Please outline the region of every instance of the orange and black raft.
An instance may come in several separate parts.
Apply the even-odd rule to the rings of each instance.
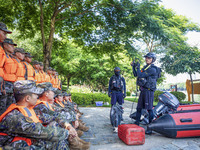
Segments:
[[[196,111],[200,111],[200,104],[192,104],[188,105],[179,105],[179,108],[178,106],[177,111],[186,111],[184,112],[189,111],[187,112]]]
[[[166,114],[160,117],[154,121],[149,125],[148,124],[148,128],[165,136],[173,138],[193,137],[195,137],[200,136],[200,110],[196,109],[195,111],[193,110],[189,110],[189,107],[186,111],[182,110],[172,114]],[[187,108],[186,106],[185,108]]]

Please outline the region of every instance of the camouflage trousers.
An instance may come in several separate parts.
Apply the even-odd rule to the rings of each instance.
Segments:
[[[40,137],[37,137],[37,139],[33,139],[30,141],[32,141],[32,145],[30,147],[24,140],[20,140],[13,142],[12,143],[13,137],[9,136],[0,136],[1,137],[0,139],[0,146],[6,145],[7,146],[2,147],[3,150],[69,150],[68,144],[69,144],[67,139],[63,140],[55,141],[54,142],[43,139],[38,139]],[[50,126],[55,127],[59,125],[55,122],[52,122],[52,123],[47,126]],[[5,144],[1,145],[3,143]],[[1,150],[1,147],[0,148],[0,150]]]
[[[5,95],[0,95],[0,115],[4,113],[7,108],[13,103],[15,103],[15,99],[13,95],[14,94],[9,94]]]
[[[16,141],[11,143],[10,144],[3,147],[1,148],[4,150],[69,150],[68,143],[66,140],[59,141],[57,142],[53,142],[41,140],[39,140],[35,142],[34,141],[30,147],[25,141],[21,140],[18,140],[20,141]]]

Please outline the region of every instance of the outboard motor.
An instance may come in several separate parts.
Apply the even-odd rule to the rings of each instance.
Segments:
[[[153,112],[154,116],[153,120],[154,120],[163,115],[164,114],[168,113],[172,113],[172,112],[176,111],[179,106],[179,102],[177,98],[172,94],[168,92],[164,92],[164,93],[158,96],[159,101],[157,105],[153,108]],[[147,124],[149,123],[148,118],[149,116],[147,110],[143,110],[142,112],[142,116],[143,118],[141,120],[141,124]],[[136,112],[132,114],[131,113],[130,118],[135,119],[136,119]]]
[[[122,108],[123,107],[118,104],[115,105],[114,104],[111,108],[110,113],[110,117],[111,125],[114,127],[118,127],[118,125],[120,125],[122,117],[123,112],[124,112]]]
[[[159,101],[155,108],[153,110],[154,115],[154,119],[158,118],[157,117],[169,112],[173,112],[176,111],[179,106],[179,102],[177,98],[172,94],[168,92],[164,92],[164,93],[158,96]]]

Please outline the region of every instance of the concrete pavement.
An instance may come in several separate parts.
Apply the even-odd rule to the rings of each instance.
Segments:
[[[86,141],[90,141],[91,143],[91,150],[200,150],[200,138],[191,138],[175,139],[164,137],[164,136],[154,132],[151,136],[147,135],[145,137],[145,145],[129,146],[127,145],[121,141],[118,137],[117,133],[113,133],[112,127],[110,123],[110,119],[109,116],[110,112],[110,108],[104,107],[83,107],[79,109],[84,113],[84,114],[82,118],[81,119],[90,127],[89,131],[84,133],[84,134],[81,138],[85,140]],[[129,117],[131,110],[132,110],[134,113],[137,104],[132,105],[133,102],[125,101],[124,106],[123,104],[124,110],[124,120],[121,124],[130,124],[134,122],[129,118]],[[131,109],[133,105],[133,110]]]

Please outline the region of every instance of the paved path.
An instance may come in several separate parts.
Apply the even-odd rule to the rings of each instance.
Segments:
[[[102,107],[89,107],[91,108],[83,107],[85,108],[80,108],[81,112],[85,113],[84,114],[82,118],[83,121],[90,127],[89,131],[84,133],[84,134],[81,138],[85,140],[86,141],[90,141],[92,145],[90,149],[93,150],[200,150],[200,138],[194,138],[174,139],[165,137],[159,134],[154,132],[152,136],[146,135],[145,140],[145,144],[143,145],[133,146],[129,146],[122,142],[118,137],[117,133],[113,133],[112,127],[110,123],[109,115],[110,111],[110,108]],[[132,106],[132,102],[126,101],[125,100],[124,109],[124,119],[123,124],[130,124],[133,122],[132,121],[129,117],[131,110]],[[133,113],[135,110],[136,104],[134,104],[133,107]]]

